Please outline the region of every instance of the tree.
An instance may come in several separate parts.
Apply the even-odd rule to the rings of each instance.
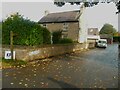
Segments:
[[[44,32],[48,31],[46,29],[41,27],[38,23],[31,21],[28,19],[23,18],[23,16],[18,13],[17,13],[15,14],[14,14],[9,17],[4,21],[3,20],[2,27],[2,43],[5,44],[9,45],[10,43],[10,31],[14,31],[13,32],[15,36],[14,37],[14,44],[17,45],[28,45],[30,46],[43,44],[43,39],[44,37],[45,39],[45,34],[43,37]],[[49,37],[51,36],[46,34],[47,37],[51,38]],[[46,38],[44,41],[45,44],[46,42],[45,43]],[[48,38],[47,39],[49,40]]]
[[[118,12],[115,12],[117,13],[115,14],[120,13],[120,1],[116,3],[117,8]]]
[[[94,5],[97,5],[98,3],[98,1],[94,2],[90,2],[87,0],[82,0],[84,1],[80,0],[74,0],[76,1],[72,0],[74,1],[68,0],[60,0],[62,1],[58,0],[54,0],[54,4],[60,7],[64,6],[66,2],[67,3],[70,3],[72,5],[77,4],[75,5],[80,5],[82,1],[83,2],[84,2],[85,7],[90,7]]]
[[[2,30],[2,22],[0,22],[0,30]]]
[[[114,33],[113,40],[115,42],[120,42],[120,33],[119,32],[115,32],[117,33]]]
[[[101,34],[108,34],[113,36],[114,34],[115,32],[116,34],[116,29],[110,24],[103,24],[105,25],[101,28],[100,33]]]
[[[116,37],[120,36],[120,33],[119,32],[115,32],[114,35],[114,37]]]
[[[66,2],[67,3],[70,3],[72,5],[76,4],[77,5],[81,5],[79,4],[84,3],[84,6],[87,7],[91,7],[98,4],[99,3],[103,3],[107,2],[108,3],[112,2],[115,3],[118,10],[119,11],[115,13],[118,14],[120,11],[120,1],[118,0],[103,0],[105,1],[97,0],[74,0],[76,1],[72,0],[54,0],[54,4],[60,7],[64,6]]]

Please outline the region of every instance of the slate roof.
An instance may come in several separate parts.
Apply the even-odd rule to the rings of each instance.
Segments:
[[[64,12],[54,13],[50,13],[39,20],[38,23],[53,23],[66,22],[78,22],[78,19],[80,15],[79,12],[80,14],[80,10],[75,10],[77,11],[70,11]]]

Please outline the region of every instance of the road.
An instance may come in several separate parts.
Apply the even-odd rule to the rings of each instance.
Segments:
[[[44,59],[49,61],[43,61],[45,62],[38,61],[34,64],[30,65],[26,67],[21,67],[10,69],[4,69],[3,72],[3,88],[118,88],[118,45],[116,44],[111,44],[113,45],[108,45],[107,49],[97,48],[82,52],[79,51],[74,53],[58,56],[52,58],[46,59]]]

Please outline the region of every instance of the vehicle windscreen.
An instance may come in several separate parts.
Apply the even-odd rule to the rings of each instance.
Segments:
[[[105,41],[99,41],[99,43],[108,43]]]

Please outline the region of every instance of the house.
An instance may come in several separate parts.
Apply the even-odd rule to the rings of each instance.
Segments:
[[[99,38],[100,40],[99,32],[98,28],[88,28],[88,33],[87,31],[88,34],[87,39],[88,43],[93,43],[91,42],[95,43]]]
[[[46,27],[52,34],[52,32],[62,30],[62,38],[69,38],[76,42],[82,43],[86,42],[86,36],[85,36],[86,34],[85,29],[82,28],[82,25],[83,24],[85,23],[80,20],[82,20],[81,17],[83,17],[83,8],[82,6],[80,10],[72,11],[61,12],[55,13],[49,13],[47,14],[38,21],[38,23],[44,27]],[[83,23],[81,25],[81,21]]]

